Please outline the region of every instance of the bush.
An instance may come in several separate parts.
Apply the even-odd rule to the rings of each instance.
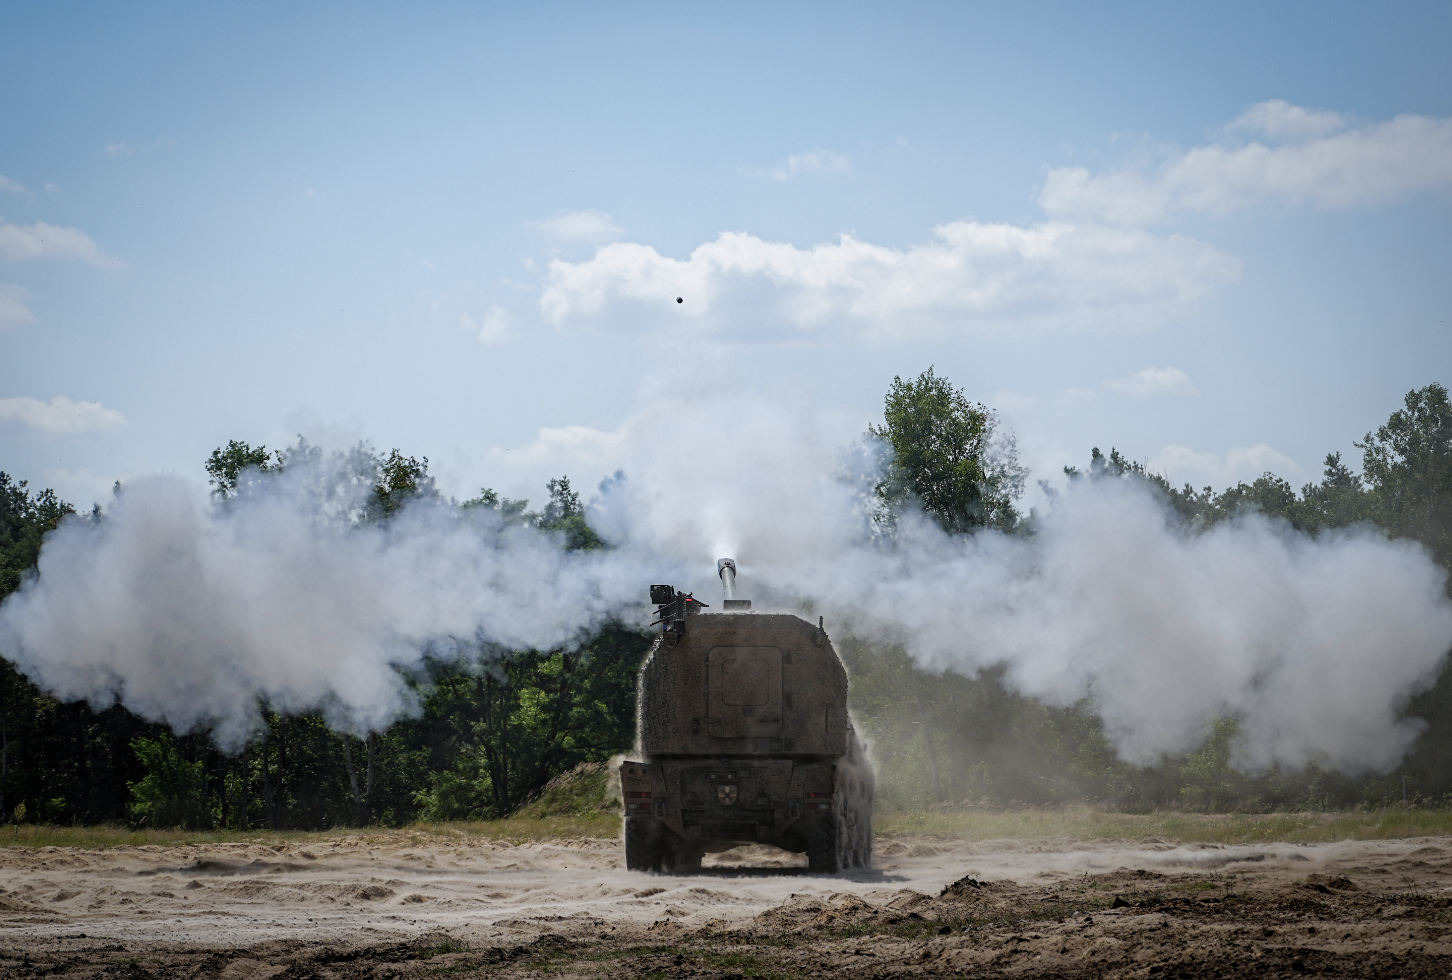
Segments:
[[[146,771],[145,778],[128,784],[132,800],[129,810],[136,827],[144,825],[152,828],[183,827],[189,829],[201,829],[210,825],[205,806],[205,779],[202,761],[188,762],[182,757],[175,739],[164,734],[156,739],[141,737],[133,739],[130,746]]]

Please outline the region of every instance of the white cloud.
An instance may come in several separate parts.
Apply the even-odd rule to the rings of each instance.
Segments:
[[[847,173],[851,170],[850,160],[847,156],[819,148],[803,153],[789,156],[785,162],[777,167],[760,170],[746,171],[751,176],[767,176],[780,181],[786,181],[805,174],[830,173]]]
[[[1348,128],[1349,123],[1340,113],[1297,106],[1283,100],[1271,100],[1253,105],[1225,128],[1231,133],[1241,132],[1261,135],[1275,141],[1303,141],[1321,138]]]
[[[938,336],[971,331],[1045,326],[1118,328],[1151,325],[1186,312],[1219,285],[1238,276],[1240,261],[1202,242],[1176,235],[1159,237],[1143,231],[1053,222],[1030,227],[957,221],[935,227],[932,241],[900,251],[843,235],[840,241],[803,248],[729,231],[695,249],[686,261],[665,257],[646,244],[620,243],[604,246],[587,262],[552,261],[540,303],[545,318],[558,324],[578,323],[634,330],[690,328],[702,333],[731,331],[739,339],[778,339],[815,333],[850,334],[882,339],[913,335]]]
[[[509,312],[500,306],[491,305],[479,322],[467,313],[460,316],[460,325],[466,329],[477,332],[477,338],[481,344],[489,345],[501,343],[514,338],[513,318]]]
[[[1108,387],[1116,391],[1141,397],[1152,397],[1161,395],[1198,394],[1198,390],[1183,371],[1174,367],[1159,368],[1151,366],[1143,369],[1125,378],[1108,382]]]
[[[567,241],[580,241],[596,243],[616,240],[622,231],[609,214],[591,209],[576,211],[561,211],[537,223],[536,227],[552,239]]]
[[[1303,471],[1294,460],[1263,443],[1255,446],[1231,448],[1224,456],[1206,452],[1197,452],[1187,447],[1175,444],[1167,445],[1147,463],[1150,469],[1166,476],[1172,485],[1179,486],[1187,483],[1197,488],[1208,486],[1221,490],[1242,481],[1249,482],[1267,472],[1272,472],[1294,483],[1303,476]]]
[[[0,190],[16,193],[26,193],[27,189],[24,184],[0,174]]]
[[[40,258],[76,258],[98,265],[116,264],[115,260],[105,257],[92,239],[79,229],[40,222],[30,225],[22,225],[6,222],[0,217],[0,259],[15,261]]]
[[[120,411],[106,408],[98,402],[75,402],[64,396],[58,396],[47,402],[29,397],[16,397],[0,399],[0,423],[15,423],[47,435],[95,433],[109,430],[125,424],[126,420]]]
[[[1228,127],[1230,133],[1256,133],[1271,142],[1215,143],[1173,155],[1151,174],[1133,168],[1094,176],[1082,166],[1051,169],[1038,200],[1051,216],[1143,225],[1163,220],[1174,210],[1220,214],[1268,201],[1311,205],[1326,209],[1385,204],[1419,192],[1452,190],[1452,119],[1402,115],[1388,121],[1352,128],[1338,115],[1274,101],[1254,105]]]
[[[25,303],[30,294],[25,288],[14,284],[0,283],[0,332],[33,322],[35,318]]]

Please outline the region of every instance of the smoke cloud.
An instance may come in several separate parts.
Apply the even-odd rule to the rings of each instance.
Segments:
[[[739,590],[761,609],[809,610],[868,639],[902,644],[925,669],[965,673],[1006,663],[1008,682],[1026,693],[1060,705],[1092,697],[1120,754],[1134,763],[1194,748],[1217,716],[1240,718],[1236,764],[1249,770],[1314,763],[1352,773],[1391,769],[1411,746],[1421,723],[1400,716],[1408,698],[1432,683],[1452,643],[1452,614],[1443,573],[1420,547],[1359,528],[1313,540],[1253,515],[1195,534],[1184,529],[1147,487],[1128,481],[1078,482],[1051,504],[1033,537],[943,535],[931,522],[909,516],[893,543],[873,536],[864,498],[875,462],[867,448],[849,446],[841,419],[756,398],[704,396],[694,402],[657,405],[608,436],[623,472],[602,484],[588,517],[614,547],[604,552],[568,553],[532,527],[502,527],[494,513],[420,501],[386,526],[350,527],[317,488],[334,478],[303,466],[247,483],[235,501],[218,505],[197,485],[161,476],[132,483],[100,523],[70,520],[45,541],[38,576],[0,606],[0,652],[60,697],[113,701],[184,730],[214,726],[223,745],[237,745],[256,724],[259,698],[281,711],[321,708],[334,726],[355,731],[380,728],[412,706],[397,669],[417,665],[426,652],[570,645],[612,616],[645,623],[647,584],[667,580],[716,604],[715,558],[731,553],[739,562]]]
[[[459,511],[423,500],[387,525],[354,527],[343,517],[355,501],[336,498],[347,477],[324,463],[291,467],[279,477],[250,479],[236,500],[220,506],[201,486],[171,477],[150,477],[129,485],[100,523],[71,518],[45,540],[37,577],[0,606],[0,650],[35,681],[63,698],[107,704],[118,700],[137,713],[187,731],[213,727],[223,747],[240,746],[259,720],[259,699],[284,713],[321,707],[334,727],[359,732],[382,728],[412,705],[397,668],[417,666],[427,651],[449,654],[460,645],[549,648],[568,643],[614,614],[638,614],[644,607],[633,566],[622,567],[623,553],[571,555],[533,528],[505,527],[490,510]]]
[[[1367,530],[1313,541],[1256,515],[1195,535],[1184,532],[1146,487],[1117,482],[1077,488],[1046,516],[1038,537],[1028,542],[992,535],[948,541],[933,528],[915,527],[910,545],[874,564],[870,580],[860,573],[840,577],[843,597],[855,600],[838,613],[887,638],[901,639],[924,667],[970,674],[993,663],[1007,662],[1010,685],[1051,703],[1066,704],[1091,696],[1121,757],[1145,765],[1163,754],[1194,750],[1216,717],[1234,714],[1242,727],[1234,763],[1250,772],[1281,763],[1296,767],[1311,762],[1352,773],[1390,769],[1411,746],[1421,726],[1396,714],[1408,697],[1430,685],[1452,641],[1452,615],[1442,591],[1442,574],[1416,545],[1388,542]]]

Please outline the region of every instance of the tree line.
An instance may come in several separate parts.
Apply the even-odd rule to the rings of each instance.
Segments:
[[[1129,809],[1160,807],[1211,809],[1323,808],[1413,802],[1452,803],[1452,670],[1445,665],[1432,688],[1412,699],[1403,711],[1428,723],[1411,754],[1389,775],[1354,778],[1316,768],[1243,774],[1229,767],[1237,726],[1233,718],[1219,719],[1198,751],[1142,768],[1117,760],[1092,703],[1056,708],[1015,693],[1002,682],[1002,669],[991,669],[974,678],[924,672],[900,649],[872,646],[849,638],[838,646],[851,669],[853,708],[877,743],[879,799],[896,806],[1035,805],[1093,802]],[[1066,467],[1068,481],[1140,480],[1162,498],[1191,534],[1255,511],[1310,536],[1358,525],[1421,542],[1442,569],[1452,569],[1452,409],[1446,387],[1435,383],[1408,393],[1386,422],[1353,443],[1363,456],[1357,473],[1336,452],[1325,456],[1322,479],[1296,488],[1273,472],[1222,490],[1173,485],[1165,476],[1115,450],[1092,449],[1085,467]],[[947,531],[963,534],[994,527],[1011,534],[1033,535],[1036,517],[1015,507],[1024,477],[1009,441],[998,435],[998,419],[930,370],[911,380],[896,379],[886,399],[885,424],[868,432],[892,450],[877,486],[878,524],[888,533],[905,507],[918,507]]]
[[[263,726],[239,753],[223,754],[205,733],[178,736],[115,705],[106,709],[57,701],[0,658],[0,814],[31,821],[247,829],[307,829],[510,815],[554,777],[580,763],[604,760],[634,743],[635,675],[653,637],[624,623],[610,623],[574,649],[509,651],[492,663],[433,658],[403,680],[417,693],[421,711],[365,738],[334,732],[317,713],[285,715],[263,708]],[[1222,718],[1198,751],[1143,768],[1118,761],[1091,703],[1055,708],[1013,692],[994,669],[973,678],[922,671],[903,651],[844,637],[838,646],[851,671],[852,710],[876,743],[880,801],[897,807],[1051,805],[1089,801],[1126,808],[1265,809],[1452,800],[1452,670],[1405,708],[1428,723],[1412,754],[1389,775],[1354,779],[1314,768],[1245,775],[1228,767],[1236,722]],[[1361,523],[1423,543],[1442,568],[1452,568],[1452,409],[1444,386],[1433,384],[1409,393],[1384,424],[1359,439],[1360,473],[1330,453],[1321,480],[1296,489],[1273,473],[1221,490],[1180,486],[1116,451],[1093,450],[1084,469],[1066,468],[1068,480],[1138,480],[1155,489],[1192,532],[1255,510],[1310,536]],[[920,509],[950,533],[1034,534],[1035,515],[1017,508],[1027,475],[997,417],[930,369],[913,380],[895,379],[884,401],[884,423],[866,434],[883,451],[875,491],[877,527],[888,537],[907,508]],[[48,489],[37,493],[0,471],[0,601],[33,572],[44,534],[64,520],[105,520],[100,508],[82,516]],[[387,522],[413,499],[439,496],[426,459],[359,445],[343,454],[347,470],[365,491],[355,522]],[[603,548],[567,478],[549,481],[547,503],[537,513],[488,489],[456,506],[494,508],[503,519],[557,532],[561,548]],[[227,506],[243,481],[316,457],[320,450],[303,442],[280,452],[234,440],[214,451],[204,465],[219,506]]]
[[[556,776],[580,763],[606,760],[633,742],[636,673],[653,637],[642,630],[612,621],[571,649],[505,651],[486,664],[465,658],[432,657],[402,679],[416,693],[421,711],[363,739],[331,730],[319,713],[285,714],[262,707],[262,726],[238,753],[222,753],[206,733],[177,735],[118,706],[97,710],[84,702],[60,703],[0,657],[0,815],[49,823],[127,823],[133,826],[254,829],[300,829],[498,817],[510,814]],[[0,471],[0,601],[34,570],[44,534],[64,520],[106,520],[100,508],[81,516],[49,490],[37,493]],[[366,491],[349,519],[360,525],[387,522],[411,501],[440,496],[425,459],[359,445],[339,455],[334,464]],[[590,549],[602,547],[567,476],[547,483],[548,501],[538,513],[489,489],[455,506],[496,509],[505,520],[555,532],[562,548]],[[322,450],[303,441],[280,452],[236,440],[216,449],[204,464],[218,506],[228,506],[245,479],[271,476],[289,466],[317,461]]]

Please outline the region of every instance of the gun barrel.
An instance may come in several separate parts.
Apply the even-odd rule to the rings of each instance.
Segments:
[[[736,575],[736,565],[733,558],[720,558],[718,562],[718,572],[723,584],[724,599],[733,601],[736,597],[735,583]]]

